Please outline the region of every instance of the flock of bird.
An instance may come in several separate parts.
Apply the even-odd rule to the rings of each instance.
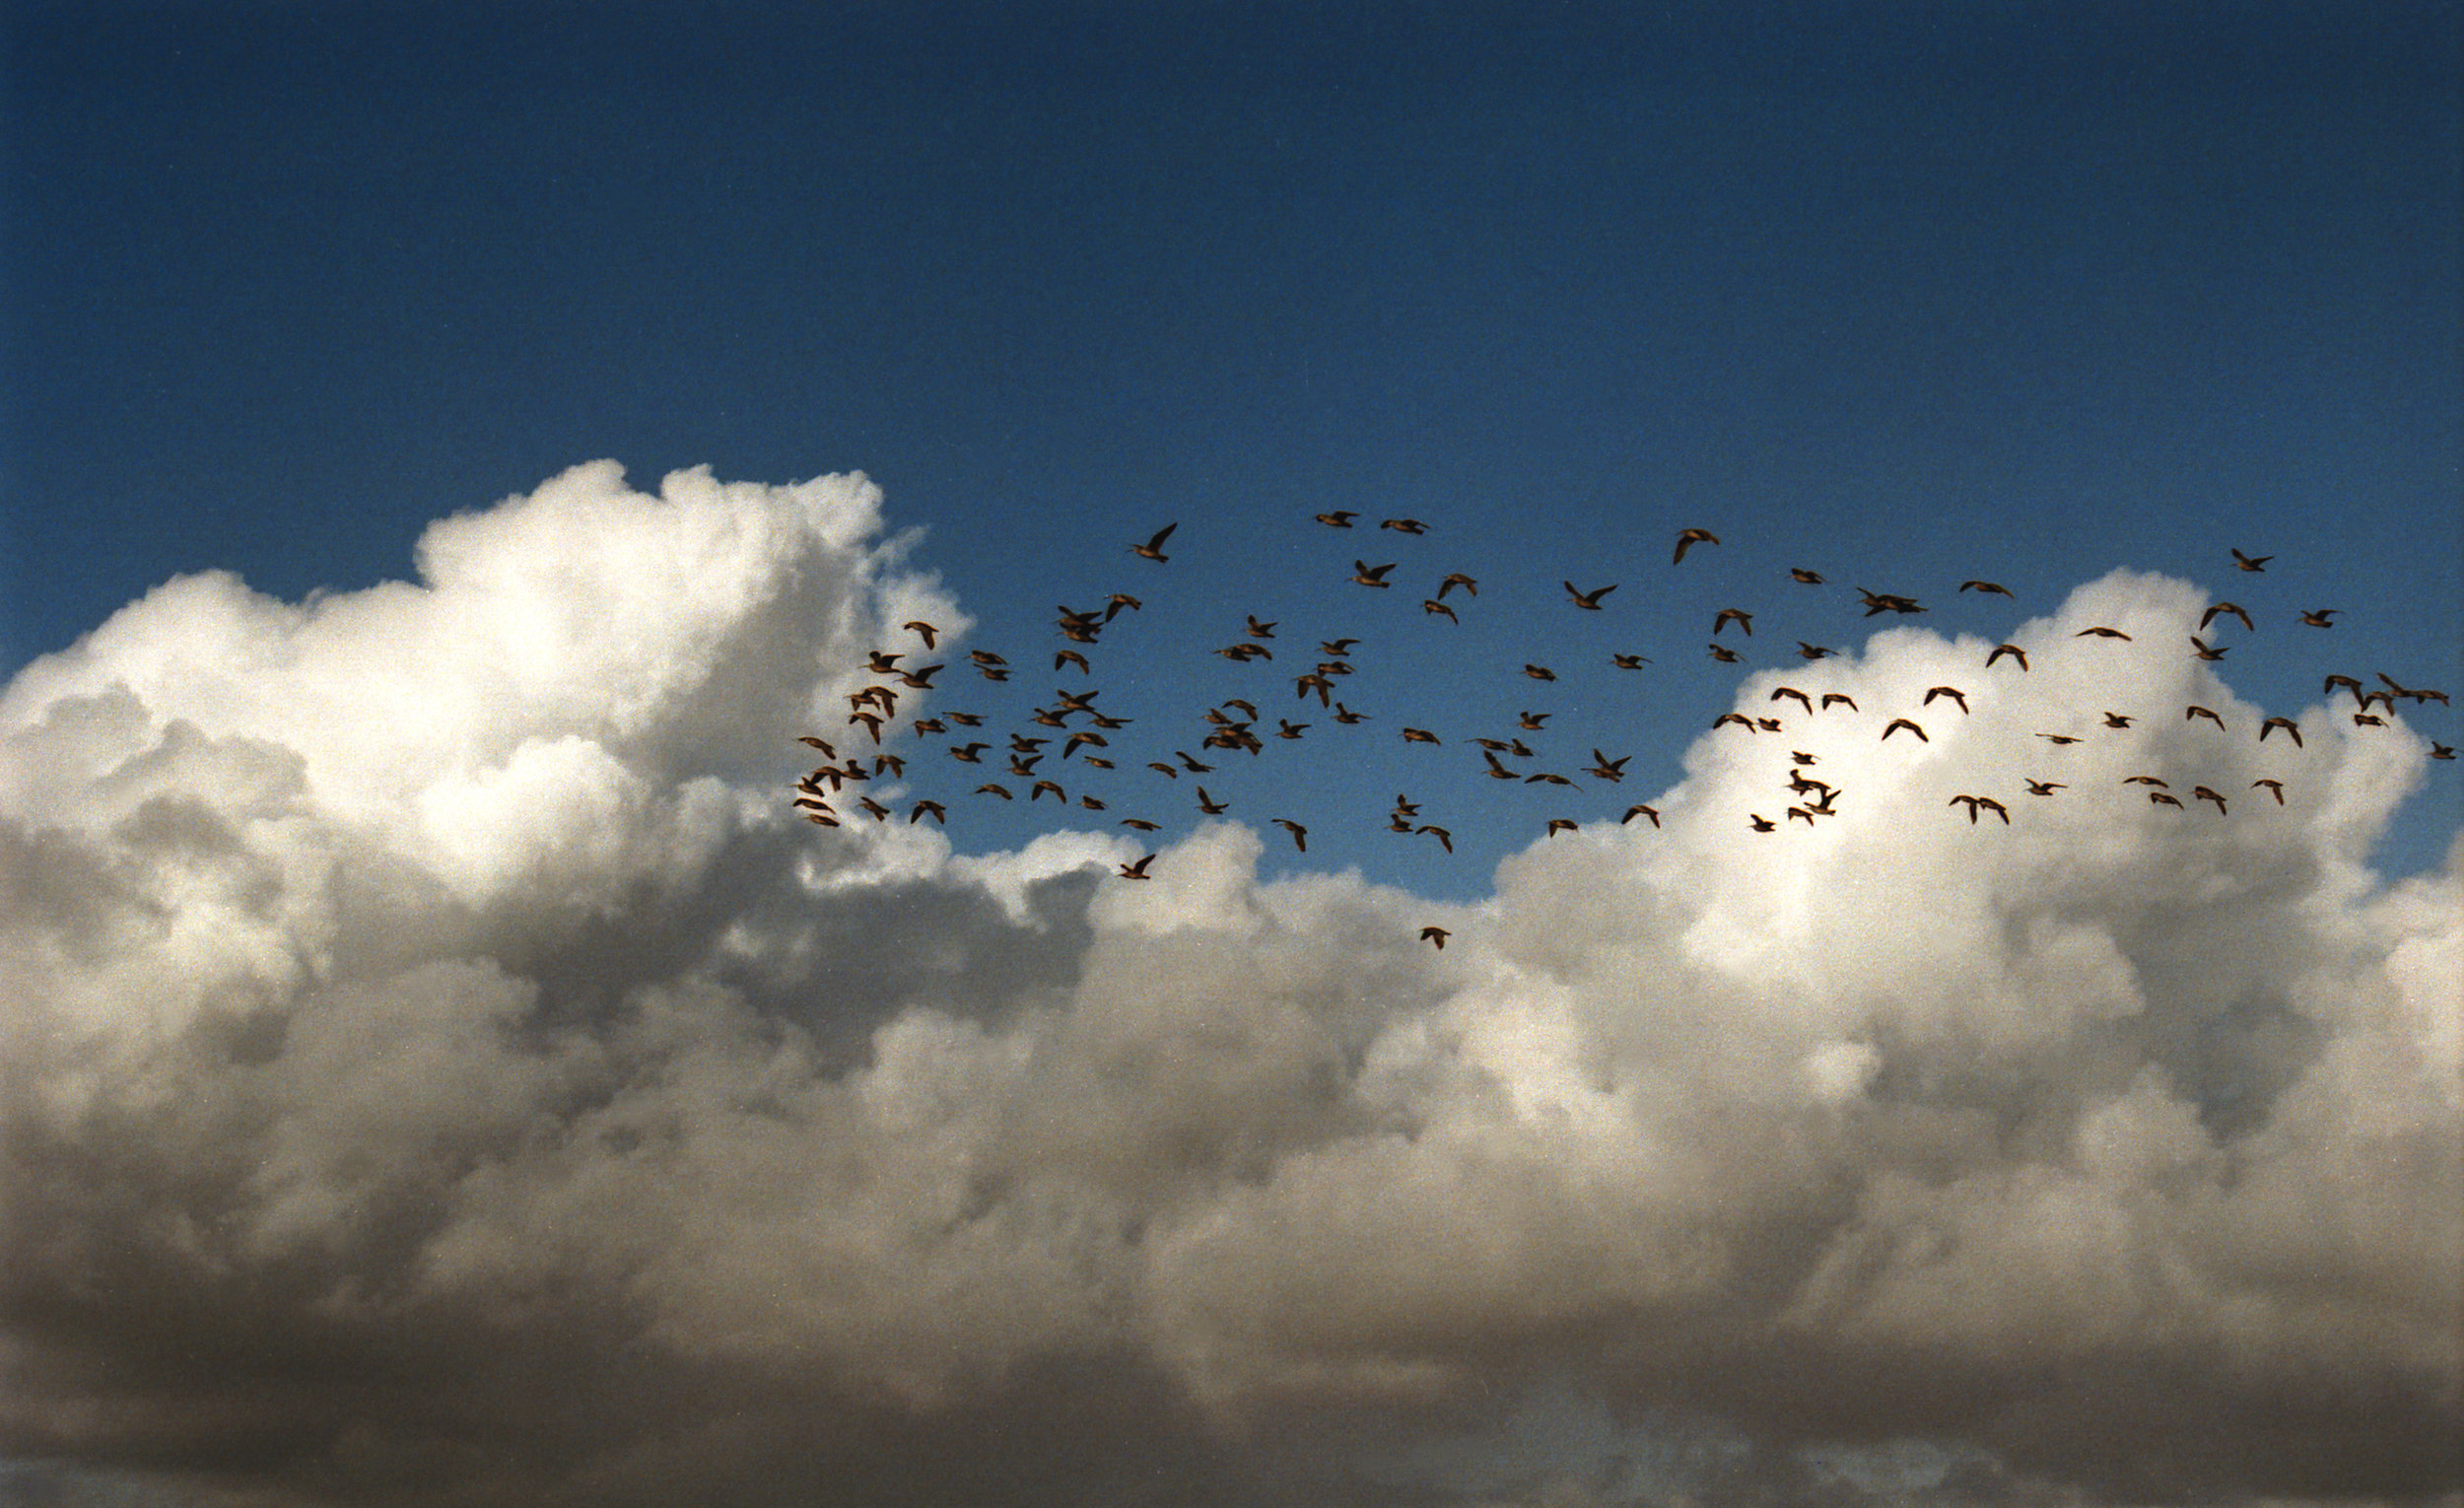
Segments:
[[[1346,728],[1381,720],[1348,705],[1358,635],[1310,640],[1306,668],[1284,672],[1300,720],[1259,708],[1271,674],[1212,703],[1181,732],[1152,739],[1142,778],[1121,773],[1114,736],[1132,744],[1131,718],[1102,709],[1100,687],[1057,688],[1049,702],[999,720],[952,706],[901,720],[901,705],[953,688],[936,683],[961,661],[937,657],[942,630],[921,618],[901,625],[903,642],[870,650],[848,703],[844,726],[800,738],[826,761],[794,781],[792,805],[811,822],[832,828],[858,817],[886,823],[898,810],[870,792],[906,785],[914,759],[932,753],[987,777],[965,793],[975,802],[1042,802],[1088,812],[1132,811],[1103,820],[1151,835],[1176,805],[1212,817],[1232,808],[1203,784],[1224,762],[1256,759],[1276,741],[1298,740],[1322,720]],[[1616,785],[1631,757],[1590,747],[1590,763],[1537,769],[1552,712],[1522,711],[1512,724],[1466,735],[1398,721],[1394,733],[1405,745],[1467,744],[1478,754],[1466,772],[1541,788]],[[1049,671],[1091,681],[1105,633],[1145,606],[1138,594],[1116,590],[1094,608],[1058,607]],[[1819,776],[1820,755],[1794,748],[1768,810],[1743,812],[1748,831],[1768,834],[1799,820],[1811,827],[1836,815],[1843,791]],[[1723,713],[1711,726],[1785,738],[1789,719],[1867,715],[1847,692],[1772,687],[1770,714]],[[2448,704],[2445,691],[2405,685],[2381,671],[2372,685],[2346,673],[2327,675],[2321,694],[2350,692],[2355,726],[2381,726],[2400,702]],[[1968,708],[1968,690],[1938,683],[1913,708],[1874,710],[1879,741],[1932,742],[1925,722]],[[2238,793],[2199,783],[2179,791],[2163,777],[2145,773],[2124,779],[2156,806],[2212,805],[2219,816],[2253,790],[2282,805],[2284,780],[2263,777]],[[1755,611],[1728,606],[1713,614],[1704,651],[1713,660],[1736,665],[1754,631]],[[1236,666],[1261,666],[1294,644],[1252,613],[1241,637],[1211,652]],[[1454,832],[1404,793],[1384,813],[1388,830],[1454,853]],[[2207,637],[2221,619],[2255,630],[2253,614],[2232,600],[2210,604],[2182,651],[2211,662],[2228,651]],[[1473,575],[1451,571],[1420,603],[1421,613],[1453,623],[1480,588]],[[2103,711],[2095,722],[2035,733],[2054,750],[2157,714]],[[2013,822],[2002,793],[1963,792],[1951,797],[1951,820]],[[1023,668],[992,649],[973,649],[959,671],[992,687],[1012,680]],[[1857,588],[1865,618],[1927,612],[1914,596]],[[2030,650],[2003,642],[1984,657],[1979,674],[2028,674]],[[1349,585],[1390,592],[1399,564],[1353,558]],[[949,823],[951,799],[924,794],[904,799],[906,821]],[[1617,585],[1560,583],[1574,610],[1599,613]],[[1126,553],[1161,569],[1178,525],[1168,523]],[[2300,723],[2279,715],[2258,721],[2254,736],[2303,747]],[[1676,535],[1672,569],[1720,538],[1692,526]],[[2012,800],[2053,797],[2071,783],[2027,775]],[[2304,629],[2331,630],[2340,608],[2293,609]],[[1120,880],[1147,880],[1158,856],[1153,851],[1116,868]],[[2132,634],[2100,623],[2077,630],[2072,639],[2130,642]],[[1314,523],[1332,531],[1358,528],[1357,512],[1318,513]],[[1310,829],[1292,816],[1268,817],[1304,853]],[[1422,520],[1396,516],[1377,527],[1404,537],[1429,533]],[[2179,715],[2229,731],[2220,711],[2191,703]],[[1642,801],[1626,806],[1619,821],[1661,823],[1661,811]],[[1957,592],[2014,598],[1999,583],[1967,579]],[[2273,558],[2234,551],[2237,572],[2262,575]],[[1653,663],[1642,654],[1612,651],[1608,663],[1623,672]],[[1810,664],[1839,651],[1798,640],[1793,654]],[[1800,566],[1787,574],[1799,587],[1829,585],[1821,573]],[[1558,680],[1551,667],[1532,661],[1521,672],[1539,687]],[[1580,828],[1577,818],[1556,815],[1543,824],[1548,835]],[[1448,933],[1432,925],[1421,936],[1442,949]],[[2433,743],[2431,758],[2452,760],[2452,747]],[[911,734],[919,755],[897,752]]]

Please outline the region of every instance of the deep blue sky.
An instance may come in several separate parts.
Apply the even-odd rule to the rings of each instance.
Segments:
[[[2458,4],[922,6],[18,5],[6,32],[6,670],[59,648],[167,576],[219,565],[283,597],[404,576],[421,526],[609,455],[646,487],[677,465],[762,482],[864,469],[996,645],[1020,660],[1049,651],[1051,606],[1158,584],[1122,546],[1177,518],[1174,574],[1139,663],[1159,682],[1214,674],[1247,610],[1313,634],[1355,633],[1350,558],[1399,559],[1398,540],[1313,533],[1318,509],[1430,519],[1399,579],[1462,568],[1556,608],[1561,577],[1629,582],[1594,629],[1669,666],[1648,707],[1614,724],[1647,793],[1728,694],[1699,653],[1705,604],[1764,603],[1787,565],[1945,603],[1929,625],[1994,634],[2116,565],[2234,586],[2226,545],[2275,556],[2276,608],[2340,604],[2339,666],[2451,686],[2461,620]],[[2317,693],[2318,648],[2227,665],[2235,689],[2290,714]],[[1689,522],[1721,530],[1727,579],[1661,600],[1668,539]],[[2399,861],[2427,863],[2457,825],[2450,767]],[[2020,614],[1947,600],[1969,575],[2009,582]],[[1465,694],[1512,708],[1527,688],[1486,677]],[[1497,619],[1492,659],[1524,657]]]

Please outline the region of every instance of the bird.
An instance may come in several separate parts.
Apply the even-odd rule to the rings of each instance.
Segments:
[[[1820,700],[1821,709],[1826,710],[1836,704],[1846,705],[1851,711],[1861,711],[1850,694],[1833,692],[1824,694]]]
[[[2045,782],[2022,777],[2028,794],[2036,795],[2048,795],[2059,789],[2068,788],[2061,783]]]
[[[2136,775],[2124,778],[2122,784],[2139,785],[2169,788],[2169,783],[2158,777],[2144,775]]]
[[[1775,830],[1776,825],[1768,819],[1757,813],[1748,813],[1749,824],[1752,830],[1759,833],[1769,833]]]
[[[1402,735],[1404,741],[1438,744],[1442,741],[1436,734],[1427,730],[1406,726],[1402,729]]]
[[[1143,558],[1161,563],[1167,560],[1160,548],[1177,527],[1177,521],[1163,527],[1150,537],[1145,543],[1129,546],[1131,553]]]
[[[2229,651],[2228,647],[2211,646],[2194,634],[2189,638],[2196,657],[2202,660],[2213,661],[2221,660]]]
[[[2297,723],[2291,718],[2279,716],[2265,719],[2260,725],[2258,741],[2264,742],[2271,731],[2280,728],[2286,730],[2297,748],[2302,746],[2302,737]]]
[[[1786,686],[1774,687],[1767,699],[1774,702],[1787,698],[1793,698],[1806,708],[1810,716],[1815,711],[1809,694],[1797,688]]]
[[[918,634],[923,639],[927,652],[936,647],[938,629],[932,624],[924,620],[909,620],[900,626]]]
[[[1395,568],[1395,563],[1388,563],[1372,568],[1364,562],[1355,560],[1355,575],[1348,580],[1363,585],[1384,588],[1392,585],[1383,578]]]
[[[1632,756],[1622,756],[1612,760],[1596,747],[1593,751],[1594,764],[1583,772],[1597,778],[1613,784],[1623,779],[1623,768]]]
[[[1050,780],[1038,780],[1031,788],[1029,799],[1031,803],[1048,790],[1059,800],[1066,804],[1066,794],[1058,784]]]
[[[1053,666],[1054,671],[1058,671],[1065,665],[1074,664],[1083,674],[1092,675],[1092,670],[1085,656],[1077,651],[1063,649],[1055,652]]]
[[[2177,798],[2163,791],[2149,791],[2149,798],[2152,804],[2169,805],[2180,809],[2183,803]]]
[[[1356,638],[1344,638],[1322,642],[1318,647],[1320,652],[1338,658],[1349,652],[1350,649],[1361,642]]]
[[[2252,782],[2252,788],[2267,788],[2280,806],[2284,804],[2283,782],[2272,779],[2261,779]]]
[[[1611,662],[1616,668],[1628,670],[1638,669],[1643,665],[1653,662],[1638,653],[1611,652]]]
[[[1969,712],[1963,693],[1959,689],[1946,685],[1939,685],[1931,688],[1926,692],[1922,705],[1930,705],[1937,697],[1946,696],[1957,703],[1964,715]]]
[[[2216,805],[2220,815],[2227,814],[2226,800],[2222,794],[2205,786],[2196,786],[2192,797],[2209,801]]]
[[[1523,667],[1523,672],[1527,677],[1543,681],[1554,681],[1556,677],[1555,673],[1546,667],[1527,662]]]
[[[1637,816],[1647,817],[1655,829],[1661,828],[1661,816],[1657,809],[1647,804],[1637,803],[1627,809],[1620,819],[1620,824],[1628,824]]]
[[[1306,827],[1289,819],[1277,817],[1269,820],[1275,825],[1284,828],[1291,837],[1298,851],[1305,852],[1307,831]]]
[[[1228,803],[1213,799],[1203,786],[1197,788],[1198,803],[1199,810],[1207,816],[1219,815],[1228,810]]]
[[[832,745],[821,738],[811,735],[799,735],[797,741],[820,751],[825,757],[836,758],[836,752]]]
[[[946,808],[939,801],[928,799],[919,799],[913,805],[909,819],[911,825],[928,813],[938,822],[946,825]]]
[[[1722,663],[1738,663],[1742,657],[1734,651],[1715,643],[1707,647],[1711,657]]]
[[[1742,609],[1731,607],[1719,611],[1715,617],[1711,633],[1715,638],[1726,624],[1733,621],[1739,625],[1743,634],[1751,637],[1751,614]]]
[[[2225,615],[2237,617],[2242,623],[2246,631],[2254,631],[2254,625],[2247,611],[2238,605],[2228,601],[2220,601],[2208,607],[2199,621],[2199,627],[2205,630],[2216,617]]]
[[[2014,644],[2004,643],[1997,646],[1989,654],[1985,665],[1989,668],[1999,660],[2007,656],[2016,658],[2021,671],[2026,672],[2029,668],[2028,660],[2024,651]]]
[[[1352,526],[1351,520],[1359,515],[1354,511],[1335,511],[1316,514],[1315,520],[1328,526],[1347,528]]]
[[[1690,547],[1695,544],[1702,543],[1716,545],[1720,543],[1717,537],[1704,529],[1689,527],[1680,531],[1677,537],[1672,564],[1681,563]]]
[[[2274,556],[2249,557],[2236,548],[2227,547],[2239,570],[2249,573],[2262,572],[2267,563],[2275,558]]]
[[[1546,822],[1546,836],[1553,836],[1561,832],[1578,831],[1580,823],[1575,820],[1567,818],[1552,818]]]
[[[1423,601],[1422,605],[1424,613],[1434,616],[1441,615],[1460,625],[1460,620],[1453,608],[1441,600],[1430,598]]]
[[[2040,732],[2036,735],[2060,746],[2075,744],[2082,741],[2078,738],[2070,735]]]
[[[1824,584],[1825,579],[1817,572],[1804,568],[1791,568],[1790,575],[1793,581],[1805,584]]]
[[[1434,925],[1428,925],[1421,928],[1418,935],[1423,940],[1430,941],[1438,950],[1443,950],[1447,939],[1452,934],[1445,928]]]
[[[1914,733],[1922,741],[1930,742],[1930,739],[1921,726],[1912,720],[1905,718],[1898,718],[1886,725],[1881,737],[1885,742],[1892,732],[1904,727]]]
[[[2453,746],[2433,741],[2428,755],[2431,760],[2452,761],[2457,757]]]
[[[1616,588],[1615,583],[1602,586],[1587,593],[1577,588],[1570,581],[1561,583],[1576,607],[1589,610],[1601,610],[1600,599]]]
[[[1997,594],[2009,597],[2015,596],[2007,587],[1998,583],[1984,581],[1971,580],[1962,583],[1958,588],[1961,592],[1971,590],[1986,594]]]
[[[2106,711],[2102,717],[2103,725],[2115,728],[2129,728],[2137,720],[2131,717]]]
[[[1013,794],[1007,788],[995,783],[987,783],[976,788],[974,793],[990,794],[1004,800],[1014,799]]]
[[[1453,851],[1450,830],[1434,824],[1425,824],[1411,830],[1417,834],[1427,834],[1437,837],[1446,852],[1451,855]]]
[[[1135,880],[1143,880],[1151,877],[1147,871],[1147,867],[1158,855],[1150,852],[1133,862],[1118,865],[1119,877]]]
[[[1142,610],[1142,600],[1126,592],[1113,592],[1108,595],[1107,602],[1103,615],[1103,621],[1108,623],[1121,612],[1125,610]]]
[[[2325,629],[2333,627],[2331,617],[2342,610],[2329,608],[2323,608],[2298,612],[2299,621],[2307,626]]]
[[[1809,661],[1814,661],[1834,655],[1837,651],[1831,648],[1814,645],[1804,642],[1799,642],[1797,651],[1802,659]]]
[[[2192,705],[2185,708],[2185,720],[2203,717],[2212,721],[2221,729],[2224,727],[2224,720],[2217,712],[2204,706]]]
[[[1246,614],[1246,631],[1251,637],[1261,639],[1273,637],[1273,630],[1280,620],[1262,622],[1253,614]]]
[[[1427,532],[1428,524],[1415,518],[1400,517],[1382,520],[1380,527],[1412,535],[1419,535]]]
[[[2007,808],[1996,799],[1968,794],[1959,794],[1951,797],[1947,805],[1965,805],[1969,822],[1972,826],[1976,824],[1980,808],[1992,810],[2000,816],[2005,825],[2009,825],[2010,817]]]

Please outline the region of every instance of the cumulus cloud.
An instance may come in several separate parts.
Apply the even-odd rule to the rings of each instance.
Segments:
[[[1260,880],[1258,834],[1218,823],[1166,846],[1147,884],[1111,879],[1126,840],[1060,833],[1012,854],[961,856],[930,827],[809,828],[784,810],[779,752],[840,695],[882,627],[918,615],[965,631],[860,477],[765,488],[679,472],[647,496],[602,462],[427,533],[416,582],[284,605],[215,573],[162,586],[0,695],[0,965],[12,1004],[0,1049],[0,1452],[51,1474],[149,1473],[210,1503],[2415,1501],[2460,1490],[2459,868],[2384,886],[2362,859],[2425,770],[2422,740],[2310,713],[2296,750],[2197,660],[2131,648],[2184,633],[2204,603],[2187,583],[2117,572],[2016,634],[2033,668],[1982,664],[1991,645],[1891,628],[1852,654],[1740,684],[1738,710],[1768,716],[1777,685],[1855,698],[1770,736],[1724,726],[1696,740],[1658,827],[1580,830],[1509,857],[1481,903],[1443,907],[1343,874]],[[1835,814],[1757,835],[1800,769],[1839,788]],[[2229,813],[2150,805],[2130,775],[2226,792]],[[1955,794],[1996,795],[2014,820],[1964,821]]]

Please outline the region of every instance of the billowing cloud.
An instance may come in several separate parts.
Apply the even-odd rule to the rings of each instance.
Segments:
[[[1768,717],[1779,685],[1856,702],[1706,733],[1648,823],[1554,836],[1506,860],[1486,901],[1444,907],[1344,874],[1260,881],[1257,833],[1219,823],[1166,845],[1146,884],[1113,879],[1126,840],[1059,833],[1015,854],[958,857],[930,826],[807,827],[780,800],[778,751],[833,705],[882,627],[917,615],[964,631],[859,477],[761,488],[680,472],[648,497],[601,463],[428,532],[417,583],[283,605],[221,574],[170,583],[0,696],[5,1158],[0,1164],[0,1452],[55,1473],[150,1473],[215,1504],[2403,1501],[2455,1493],[2464,1202],[2459,866],[2385,886],[2362,859],[2426,770],[2423,740],[2311,710],[2295,749],[2197,660],[2131,648],[2185,632],[2204,603],[2185,583],[2116,573],[2017,633],[2031,669],[1923,630],[1885,630],[1853,654],[1740,684],[1738,710]],[[1838,788],[1833,813],[1790,820],[1792,773]],[[2225,798],[2155,806],[2132,775]],[[1997,797],[2013,820],[1961,816],[1959,794]]]

